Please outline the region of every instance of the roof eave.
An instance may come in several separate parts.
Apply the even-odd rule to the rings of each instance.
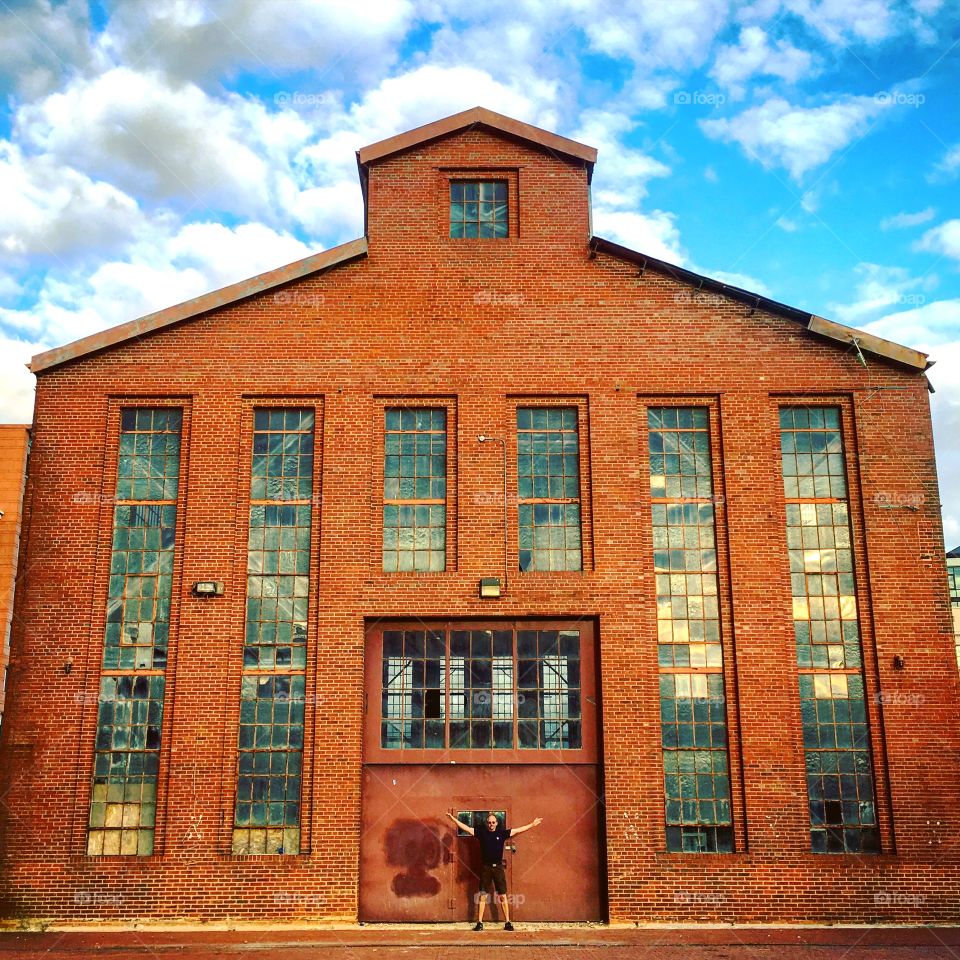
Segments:
[[[590,242],[591,248],[639,265],[643,269],[649,268],[697,288],[717,293],[756,309],[777,315],[801,324],[811,333],[873,354],[921,373],[933,365],[927,354],[798,309],[753,292],[724,283],[656,258],[648,256],[595,235]]]
[[[223,307],[287,283],[366,255],[367,251],[367,238],[359,238],[295,262],[119,325],[33,356],[28,366],[33,373],[37,374],[76,359],[151,333],[218,308]]]

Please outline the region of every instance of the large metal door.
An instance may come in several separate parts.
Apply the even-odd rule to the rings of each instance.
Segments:
[[[503,640],[511,630],[520,652],[513,657],[513,686],[493,680],[492,705],[482,703],[475,714],[455,700],[465,694],[456,684],[454,656],[447,659],[442,681],[416,680],[430,676],[430,665],[410,664],[405,647],[397,657],[396,635],[405,625],[379,624],[368,637],[367,704],[360,874],[360,918],[366,921],[464,921],[476,916],[480,851],[474,837],[460,836],[445,812],[502,810],[511,829],[541,816],[543,824],[509,841],[506,862],[512,916],[522,920],[602,920],[601,776],[596,753],[596,705],[592,624],[540,622],[482,624],[435,625],[433,640],[438,657],[449,655],[452,635],[498,633]],[[512,743],[480,750],[469,740],[462,748],[451,747],[451,727],[462,722],[479,726],[490,722],[491,732],[479,731],[491,745],[497,740],[496,723],[512,724]],[[565,664],[551,654],[525,654],[540,638],[550,651],[556,636],[565,637],[568,654],[576,633],[578,664]],[[414,651],[430,649],[430,625],[410,625]],[[530,747],[532,733],[521,739],[521,723],[533,715],[540,731],[540,748]],[[430,723],[441,728],[441,747],[427,747]],[[486,695],[476,685],[467,692],[473,700]],[[563,689],[542,679],[564,677]],[[388,680],[403,676],[400,692]],[[563,723],[574,733],[557,733]],[[531,666],[537,655],[541,662],[535,672]],[[505,657],[501,673],[510,673]],[[513,703],[510,719],[504,705]]]

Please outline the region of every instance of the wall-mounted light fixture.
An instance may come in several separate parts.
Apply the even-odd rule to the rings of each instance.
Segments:
[[[491,599],[501,597],[501,583],[499,578],[481,578],[479,585],[479,595],[481,599]]]
[[[222,596],[224,593],[224,581],[206,580],[208,581],[198,581],[193,584],[192,591],[194,595],[199,597]]]

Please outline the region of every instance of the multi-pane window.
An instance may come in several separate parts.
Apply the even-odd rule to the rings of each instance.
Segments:
[[[246,630],[241,688],[237,788],[232,848],[234,854],[297,854],[300,849],[300,814],[307,628],[311,542],[315,416],[312,410],[284,408],[255,410],[249,514]]]
[[[518,504],[519,533],[519,566],[522,571],[582,570],[578,413],[577,408],[523,407],[517,409]]]
[[[508,194],[507,181],[451,181],[450,186],[450,238],[503,238],[508,236]]]
[[[960,605],[960,556],[955,560],[949,558],[947,567],[948,577],[948,584],[951,602],[955,606]]]
[[[169,633],[180,460],[181,410],[142,407],[122,409],[111,559],[87,843],[89,855],[148,855],[153,853],[160,742]]]
[[[443,571],[446,565],[446,452],[447,434],[445,409],[397,408],[385,410],[383,522],[383,571]]]
[[[512,749],[514,740],[514,681],[513,632],[509,630],[486,630],[452,631],[450,641],[450,746],[456,748],[481,748]]]
[[[575,630],[522,630],[517,632],[518,742],[522,749],[578,749],[581,743],[580,648],[580,634]]]
[[[707,408],[649,408],[648,413],[652,526],[657,603],[658,649],[667,849],[679,852],[728,852],[733,850],[729,764],[719,607],[713,483]]]
[[[831,407],[789,407],[780,408],[781,444],[796,645],[806,763],[812,847],[814,852],[879,852],[879,844],[867,720],[843,444],[839,409]]]
[[[446,676],[445,665],[446,637],[437,631],[409,630],[405,631],[390,631],[384,634],[382,661],[382,746],[393,748],[430,748],[443,747],[446,712]]]
[[[955,640],[956,658],[960,668],[960,556],[956,556],[956,551],[952,551],[947,560],[948,583],[951,602]]]
[[[580,632],[576,629],[542,630],[511,629],[387,630],[383,632],[380,747],[391,749],[581,749],[582,743]]]

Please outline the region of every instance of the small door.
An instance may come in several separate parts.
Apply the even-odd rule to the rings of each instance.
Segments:
[[[457,891],[455,900],[467,900],[467,918],[471,919],[476,915],[480,891],[479,886],[482,864],[479,844],[475,838],[478,831],[487,829],[486,820],[491,813],[497,816],[499,823],[508,828],[513,825],[505,804],[492,798],[457,800],[454,812],[458,819],[473,826],[474,836],[456,828],[456,842],[454,848],[454,879]],[[513,853],[515,847],[508,841],[503,854],[508,893],[513,889],[512,876]],[[493,920],[503,920],[500,904],[492,894],[488,898],[485,916]],[[458,913],[457,919],[463,919],[459,905],[455,902],[454,911]]]

